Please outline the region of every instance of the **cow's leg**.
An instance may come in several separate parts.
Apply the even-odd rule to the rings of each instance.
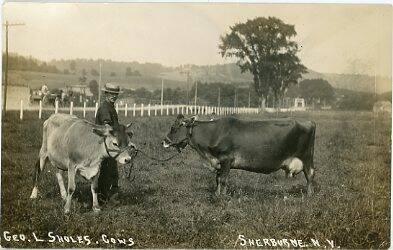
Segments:
[[[46,122],[44,122],[43,129],[43,138],[42,143],[39,154],[39,160],[36,162],[35,167],[34,181],[34,185],[30,198],[34,199],[37,198],[38,192],[38,184],[40,179],[41,173],[42,172],[46,162],[47,156],[47,126]]]
[[[68,170],[68,194],[66,199],[66,203],[64,209],[64,211],[66,214],[70,212],[72,196],[74,192],[76,187],[75,180],[76,171],[75,166],[71,166]]]
[[[60,189],[60,193],[63,200],[66,200],[67,194],[64,183],[62,174],[63,170],[58,170],[56,174],[57,180],[58,180],[58,184]]]
[[[98,201],[97,193],[98,189],[98,182],[99,172],[97,175],[93,177],[91,184],[91,189],[93,201],[92,206],[92,208],[94,212],[98,212],[100,211],[100,207]]]
[[[216,193],[215,191],[216,196],[225,195],[227,190],[227,181],[230,169],[230,163],[227,161],[220,163],[221,168],[217,170],[216,180],[217,186]]]
[[[40,159],[36,162],[35,167],[34,176],[33,180],[34,184],[32,192],[30,198],[32,199],[36,199],[38,194],[38,186],[41,175],[42,172],[46,162],[46,155],[44,155],[40,154]]]
[[[312,165],[314,164],[312,164],[304,168],[303,172],[304,172],[305,177],[307,181],[307,195],[310,196],[314,193],[314,189],[313,185],[314,183],[314,179],[315,171]]]

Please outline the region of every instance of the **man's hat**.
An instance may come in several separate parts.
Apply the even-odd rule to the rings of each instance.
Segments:
[[[113,83],[106,83],[104,87],[103,89],[102,87],[102,91],[103,91],[107,93],[113,93],[118,94],[122,91],[120,91],[120,87],[117,84]]]

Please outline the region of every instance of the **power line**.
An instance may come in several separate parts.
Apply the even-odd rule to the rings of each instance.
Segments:
[[[191,79],[190,73],[191,75],[191,73],[189,68],[185,69],[183,69],[179,72],[182,74],[185,74],[187,77],[187,103],[188,105],[190,102],[189,94],[190,88],[189,90]]]

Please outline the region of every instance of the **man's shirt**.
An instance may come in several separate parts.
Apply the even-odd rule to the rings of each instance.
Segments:
[[[114,127],[119,125],[117,112],[116,111],[114,105],[106,100],[103,102],[102,103],[97,112],[95,123],[99,125],[109,124],[110,126]]]

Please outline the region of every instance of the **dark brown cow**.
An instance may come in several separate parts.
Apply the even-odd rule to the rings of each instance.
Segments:
[[[289,178],[303,171],[307,181],[307,192],[310,196],[313,192],[314,165],[313,160],[316,124],[311,121],[300,121],[292,119],[263,120],[255,121],[245,121],[230,117],[209,121],[198,121],[193,117],[186,119],[180,114],[174,123],[171,127],[170,131],[162,143],[165,148],[172,146],[180,150],[189,145],[198,152],[200,156],[209,161],[211,166],[217,171],[216,178],[217,185],[216,194],[226,193],[227,180],[230,169],[241,169],[253,172],[268,174],[283,168]]]

